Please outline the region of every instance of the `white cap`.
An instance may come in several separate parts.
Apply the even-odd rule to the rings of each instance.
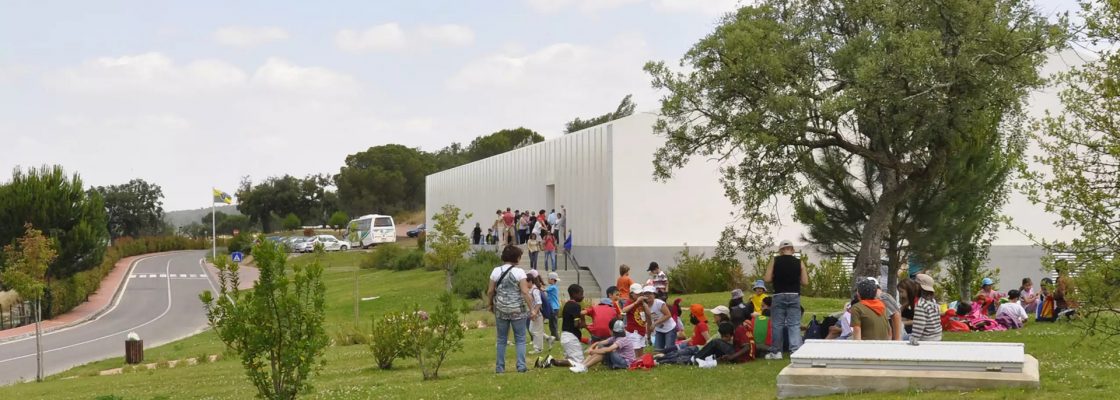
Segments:
[[[779,245],[779,249],[781,249],[787,247],[793,247],[793,245],[791,241],[787,240],[782,240]]]
[[[633,283],[629,288],[631,293],[637,294],[641,294],[642,292],[642,285],[638,283]]]
[[[647,293],[651,294],[656,293],[656,289],[652,286],[644,286],[641,291],[640,293],[644,294]]]
[[[551,272],[548,274],[548,278],[551,280],[556,280],[557,282],[561,282],[560,281],[558,274],[555,272]]]

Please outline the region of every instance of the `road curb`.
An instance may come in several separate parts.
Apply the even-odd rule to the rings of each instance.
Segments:
[[[108,310],[119,302],[122,293],[129,276],[137,264],[143,260],[164,255],[193,251],[197,250],[178,250],[172,251],[146,254],[137,256],[127,257],[121,260],[114,266],[114,270],[123,267],[119,264],[129,258],[135,258],[128,263],[127,271],[122,275],[121,280],[110,299],[106,304],[90,313],[73,321],[60,325],[40,328],[43,334],[70,328],[96,319],[105,314]],[[8,337],[0,337],[0,344],[30,338],[35,336],[35,331]],[[75,307],[80,307],[84,302]],[[42,322],[49,322],[49,320]]]

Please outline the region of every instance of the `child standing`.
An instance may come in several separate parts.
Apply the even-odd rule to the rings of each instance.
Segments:
[[[630,297],[630,288],[634,283],[634,282],[629,275],[630,271],[630,267],[625,264],[619,266],[619,276],[616,282],[616,287],[619,291],[619,296],[621,300],[621,305],[625,307]]]
[[[537,270],[537,264],[538,254],[541,249],[541,244],[536,234],[530,234],[527,243],[527,249],[529,253],[530,258],[531,270]]]
[[[556,246],[555,237],[549,232],[545,232],[544,237],[543,248],[545,252],[545,269],[548,270],[550,263],[552,267],[551,271],[557,271],[557,263],[555,254],[556,250]]]
[[[668,278],[664,271],[662,271],[657,262],[651,262],[647,270],[651,276],[650,283],[653,287],[655,291],[655,298],[663,300],[667,299],[668,285]]]
[[[541,310],[546,306],[542,294],[543,282],[540,277],[538,271],[534,270],[529,271],[527,275],[531,286],[530,295],[534,302],[531,315],[536,316],[529,321],[529,332],[532,337],[533,350],[528,354],[536,354],[541,353],[545,338],[543,326],[544,324],[544,317]]]
[[[551,315],[547,316],[549,321],[551,337],[555,340],[555,338],[560,337],[557,316],[560,309],[560,302],[558,285],[560,281],[557,273],[553,272],[548,274],[548,278],[549,286],[546,288],[547,298],[552,311]]]

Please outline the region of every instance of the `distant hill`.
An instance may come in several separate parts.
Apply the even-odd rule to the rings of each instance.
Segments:
[[[194,222],[201,222],[201,218],[209,214],[211,208],[199,208],[201,209],[171,211],[165,212],[165,220],[177,228],[188,225]],[[241,213],[237,210],[235,205],[223,205],[215,207],[215,211],[229,215],[240,215]]]

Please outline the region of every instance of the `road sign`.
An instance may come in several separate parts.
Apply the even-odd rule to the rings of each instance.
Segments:
[[[239,252],[234,252],[230,254],[232,261],[239,263],[243,260],[244,256],[243,253]]]

